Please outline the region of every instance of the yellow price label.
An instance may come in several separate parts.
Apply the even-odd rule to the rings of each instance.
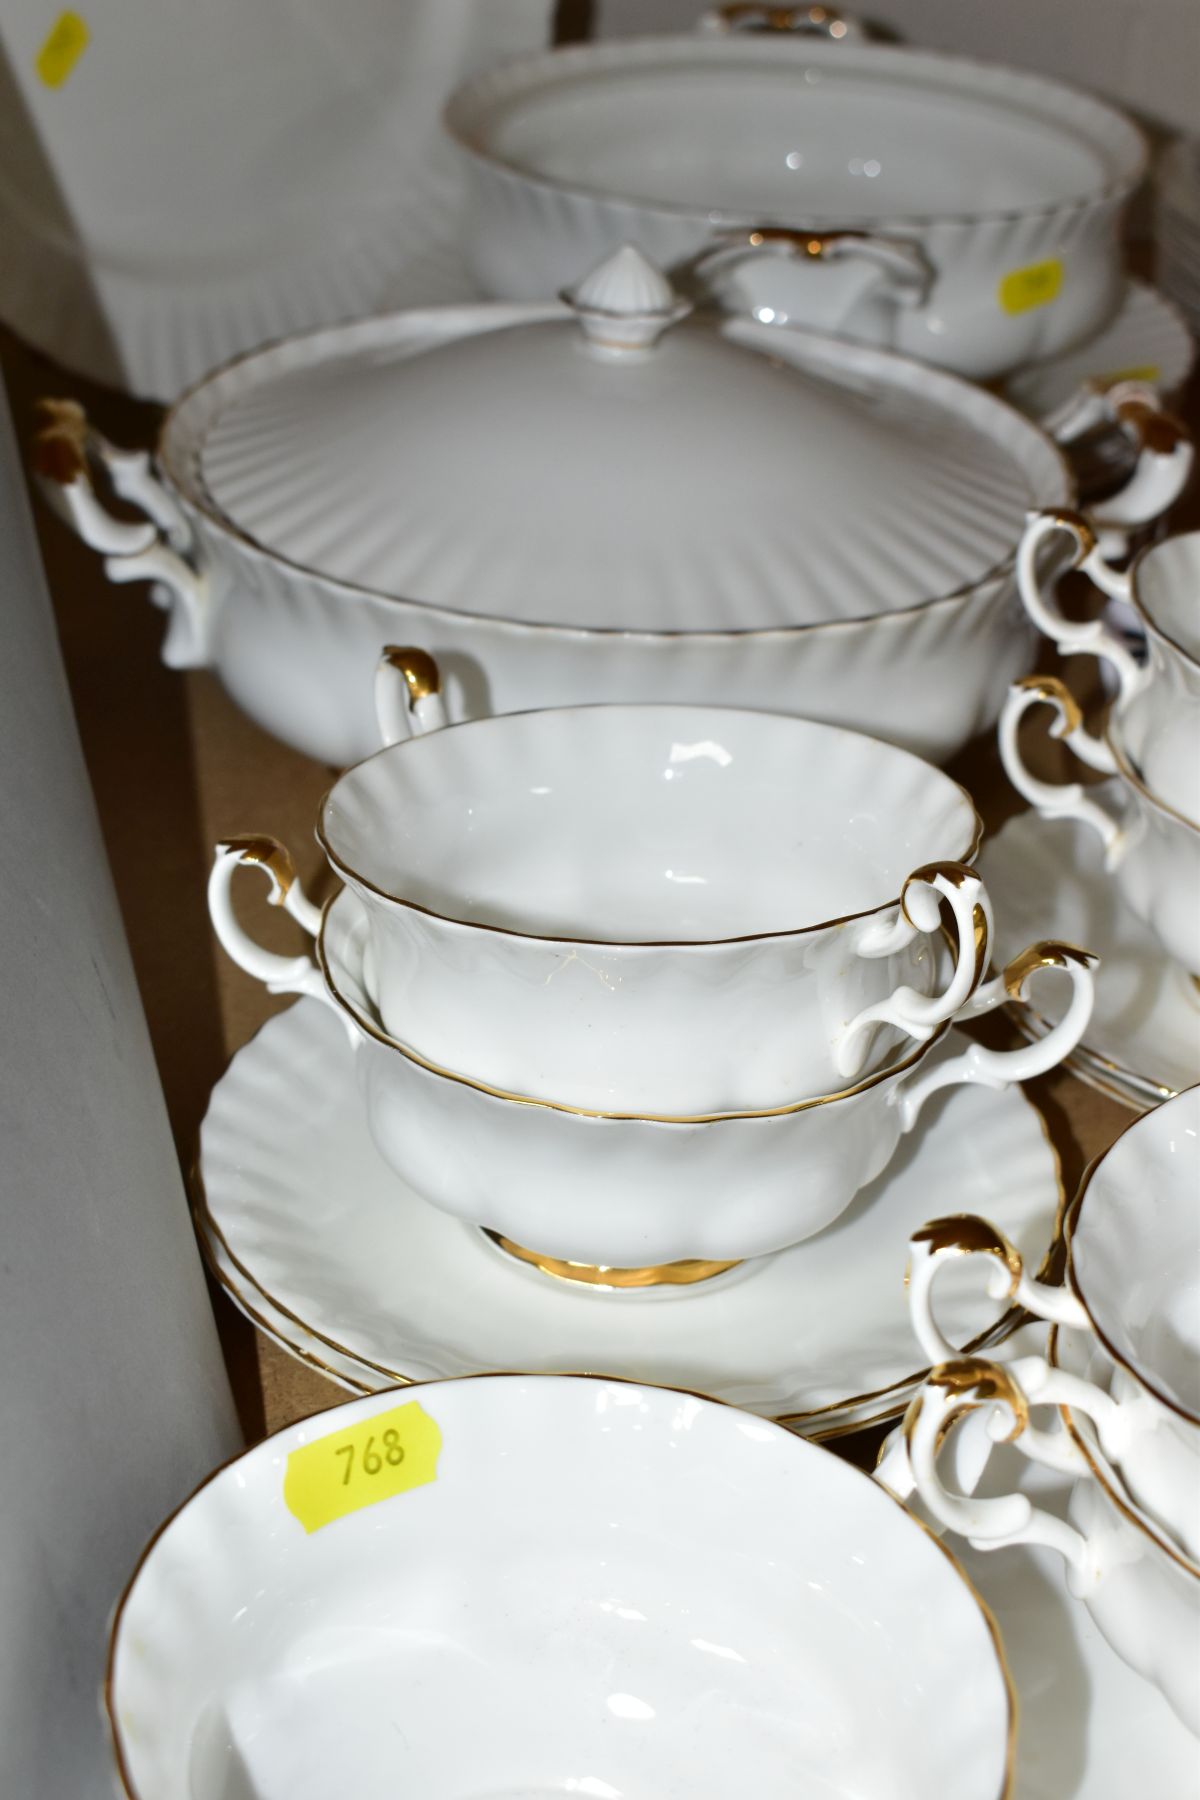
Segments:
[[[64,11],[58,18],[44,42],[35,62],[36,71],[43,84],[57,89],[67,81],[91,40],[89,30],[84,18],[71,11]]]
[[[1154,384],[1159,380],[1161,372],[1159,365],[1148,364],[1105,373],[1095,378],[1104,385],[1115,385],[1122,382],[1138,382],[1148,384]]]
[[[1011,315],[1049,304],[1056,299],[1062,287],[1063,265],[1059,259],[1050,259],[1010,272],[999,283],[998,298],[1001,309]]]
[[[289,1452],[284,1478],[283,1497],[288,1509],[309,1534],[346,1515],[435,1480],[442,1441],[440,1426],[413,1400]]]

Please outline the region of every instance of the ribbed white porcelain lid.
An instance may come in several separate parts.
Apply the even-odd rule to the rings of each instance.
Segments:
[[[1012,552],[1026,508],[1060,497],[1053,452],[1036,431],[986,394],[902,359],[777,328],[690,320],[661,273],[627,246],[578,285],[562,310],[497,308],[468,309],[460,336],[414,336],[403,315],[311,339],[312,352],[252,359],[220,377],[228,391],[190,454],[193,477],[237,530],[290,561],[349,583],[467,612],[543,623],[659,630],[761,628],[885,612],[954,591],[979,579]]]

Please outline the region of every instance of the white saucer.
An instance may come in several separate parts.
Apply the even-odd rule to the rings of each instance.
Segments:
[[[1004,397],[1036,421],[1046,420],[1087,381],[1110,383],[1118,379],[1133,379],[1155,386],[1168,396],[1183,385],[1195,361],[1195,345],[1182,314],[1159,290],[1141,281],[1129,279],[1121,307],[1113,320],[1085,343],[1060,356],[1019,370],[1004,383]]]
[[[1126,1105],[1143,1110],[1200,1080],[1200,994],[1184,970],[1166,958],[1151,931],[1130,913],[1102,868],[1102,848],[1096,834],[1078,822],[1047,820],[1029,811],[1009,821],[983,848],[980,863],[1000,922],[996,958],[1002,963],[1034,934],[1075,942],[1095,952],[1101,960],[1094,1011],[1083,1043],[1066,1062],[1085,1081]],[[1050,973],[1039,990],[1040,1016],[1031,1008],[1014,1009],[1013,1017],[1022,1028],[1037,1031],[1038,1021],[1055,1022],[1057,984]]]
[[[893,1415],[905,1404],[921,1359],[909,1326],[903,1282],[908,1236],[926,1218],[974,1210],[994,1220],[1036,1264],[1051,1241],[1061,1201],[1057,1159],[1039,1115],[1017,1090],[955,1089],[931,1104],[929,1127],[904,1144],[889,1170],[822,1236],[702,1288],[616,1295],[569,1285],[508,1258],[476,1230],[427,1206],[382,1163],[367,1132],[345,1033],[338,1019],[317,1001],[302,1001],[270,1022],[236,1057],[215,1089],[201,1133],[197,1213],[219,1275],[240,1305],[292,1351],[347,1384],[372,1387],[493,1368],[599,1372],[691,1388],[782,1418],[808,1435],[831,1435]],[[981,1292],[986,1273],[967,1266],[955,1298],[951,1328],[960,1342],[990,1331],[996,1308]]]

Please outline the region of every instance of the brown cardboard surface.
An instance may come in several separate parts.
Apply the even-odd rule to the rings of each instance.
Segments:
[[[329,885],[313,836],[315,808],[333,773],[276,743],[240,714],[209,673],[172,673],[158,659],[163,620],[141,589],[110,586],[96,557],[38,503],[38,524],[78,718],[180,1157],[189,1165],[208,1094],[233,1052],[287,999],[272,999],[219,951],[208,922],[204,892],[213,843],[225,835],[266,831],[287,843],[310,893],[319,898]],[[247,1436],[253,1439],[342,1397],[339,1389],[262,1339],[215,1289],[214,1302]],[[72,395],[83,401],[97,425],[123,446],[152,443],[158,410],[92,387],[0,334],[0,352],[19,435],[29,440],[34,400],[41,395]],[[1061,1072],[1029,1084],[1058,1150],[1069,1192],[1086,1163],[1106,1148],[1131,1116],[1125,1109]],[[970,789],[990,831],[1017,808],[990,740],[978,740],[950,769]],[[255,925],[275,948],[299,950],[303,934],[285,915],[259,908]],[[858,1460],[868,1459],[873,1445],[843,1441],[838,1447]],[[1194,496],[1180,516],[1199,522]],[[995,1020],[988,1025],[1002,1037],[1010,1028]]]

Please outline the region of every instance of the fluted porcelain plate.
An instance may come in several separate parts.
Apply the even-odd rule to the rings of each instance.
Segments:
[[[1084,1080],[1128,1106],[1145,1109],[1200,1080],[1200,992],[1184,970],[1166,958],[1151,931],[1130,913],[1102,866],[1103,850],[1093,831],[1075,822],[1047,820],[1029,811],[1013,819],[984,846],[979,862],[999,920],[997,959],[1001,962],[1027,941],[1031,922],[1039,934],[1087,945],[1100,957],[1103,973],[1096,986],[1096,1004],[1083,1042],[1066,1064]],[[1049,976],[1039,998],[1040,1015],[1031,1008],[1014,1009],[1013,1018],[1023,1027],[1055,1022],[1053,979]]]
[[[1195,344],[1180,312],[1164,294],[1149,284],[1130,278],[1119,311],[1108,325],[1071,351],[1043,362],[1031,364],[1009,378],[1003,389],[1007,400],[1043,424],[1086,383],[1109,384],[1119,380],[1137,380],[1157,387],[1165,394],[1171,395],[1186,382],[1195,361]]]
[[[473,1228],[426,1205],[382,1162],[368,1134],[344,1030],[319,1002],[303,1001],[270,1022],[235,1058],[213,1094],[201,1134],[197,1211],[222,1280],[296,1355],[366,1387],[489,1369],[588,1370],[683,1386],[786,1420],[808,1435],[826,1434],[894,1414],[917,1379],[921,1358],[909,1326],[903,1283],[908,1235],[936,1214],[970,1209],[995,1220],[1036,1264],[1051,1240],[1061,1204],[1057,1160],[1036,1110],[1015,1090],[959,1089],[931,1104],[928,1125],[907,1141],[884,1176],[861,1194],[833,1228],[802,1245],[699,1287],[615,1294],[570,1284],[514,1261]],[[973,1267],[955,1297],[953,1328],[960,1343],[989,1330],[996,1313]]]

